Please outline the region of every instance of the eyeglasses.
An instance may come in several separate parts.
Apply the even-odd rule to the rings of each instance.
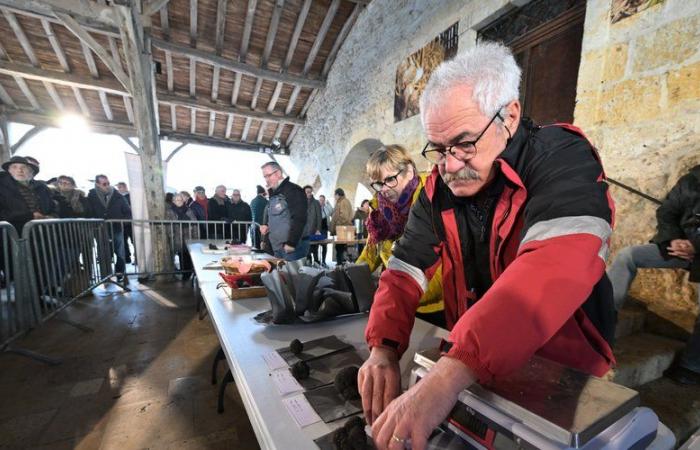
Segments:
[[[385,178],[383,182],[379,181],[373,182],[370,185],[375,191],[380,192],[384,186],[391,188],[395,188],[398,184],[398,176],[406,169],[402,169],[394,175]]]
[[[279,171],[279,169],[277,169],[267,174],[263,174],[264,179],[268,179],[270,177],[275,173]]]
[[[435,164],[442,164],[446,161],[446,157],[448,153],[455,158],[461,161],[467,161],[474,157],[477,153],[476,144],[485,133],[497,117],[502,120],[499,108],[499,112],[495,114],[477,138],[471,141],[462,141],[446,147],[437,145],[430,142],[427,143],[421,153],[422,156]]]

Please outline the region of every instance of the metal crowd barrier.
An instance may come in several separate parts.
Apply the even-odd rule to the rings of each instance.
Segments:
[[[35,324],[36,320],[31,306],[31,293],[26,292],[29,284],[26,278],[26,272],[22,266],[24,261],[21,242],[15,228],[7,222],[0,222],[0,338],[0,347],[4,347],[7,343]]]
[[[192,273],[192,263],[186,248],[186,241],[194,239],[214,239],[239,242],[250,245],[255,244],[256,229],[258,225],[253,222],[198,221],[162,220],[110,220],[105,221],[105,230],[107,234],[106,242],[109,247],[108,253],[113,256],[113,274],[120,278],[124,275],[154,275]],[[150,238],[153,234],[166,241],[165,249],[168,261],[172,263],[169,270],[163,270],[156,272],[149,271],[145,264],[139,261],[139,256],[150,252]]]

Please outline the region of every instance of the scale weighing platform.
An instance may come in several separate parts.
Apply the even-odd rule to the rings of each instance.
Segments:
[[[639,395],[636,391],[614,383],[590,376],[542,358],[533,357],[524,368],[509,376],[493,382],[486,387],[475,384],[462,392],[458,402],[443,427],[458,436],[468,448],[481,450],[494,449],[516,449],[520,448],[546,450],[585,449],[652,449],[665,450],[674,448],[676,443],[673,433],[662,423],[651,409],[639,406]],[[436,349],[417,353],[413,359],[418,366],[411,373],[410,386],[420,381],[440,358],[440,351]]]

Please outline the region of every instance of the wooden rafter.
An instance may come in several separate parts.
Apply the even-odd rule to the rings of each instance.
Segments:
[[[170,106],[171,123],[171,127],[175,132],[177,129],[177,120],[176,105],[172,104]]]
[[[91,50],[84,41],[81,40],[80,42],[83,55],[90,73],[96,79],[100,77],[97,67],[96,63]]]
[[[195,135],[196,131],[196,109],[194,108],[190,108],[190,133]],[[173,104],[175,103],[170,103]]]
[[[110,105],[109,104],[106,93],[103,91],[98,91],[99,98],[102,105],[105,116],[108,120],[113,120],[113,116]]]
[[[270,121],[275,123],[280,122],[303,125],[305,120],[292,116],[283,116],[254,110],[241,106],[235,106],[212,102],[204,99],[193,99],[186,96],[166,93],[161,91],[158,95],[158,99],[161,103],[168,104],[174,104],[180,106],[212,112],[219,114],[231,114],[243,116],[251,119],[264,120]]]
[[[24,95],[31,104],[33,109],[38,110],[42,109],[36,98],[24,79],[18,76],[13,76],[15,81]]]
[[[72,90],[80,109],[82,114],[86,117],[90,117],[91,115],[90,110],[79,88],[75,87],[72,87]]]
[[[337,37],[331,50],[324,64],[322,71],[322,77],[326,77],[332,66],[339,50],[356,21],[363,6],[361,3],[357,3],[354,7],[349,17],[346,21]]]
[[[214,146],[233,149],[246,151],[261,152],[265,151],[266,147],[258,144],[253,144],[240,141],[238,142],[226,139],[197,135],[191,135],[178,133],[165,132],[161,133],[161,138],[182,143],[196,144]]]
[[[256,142],[261,142],[262,138],[263,138],[265,129],[267,125],[268,124],[264,121],[262,121],[260,125],[256,139]]]
[[[76,87],[81,89],[98,90],[104,91],[111,94],[123,96],[130,94],[123,89],[121,85],[109,79],[101,79],[99,80],[77,74],[68,73],[52,70],[44,70],[24,64],[19,64],[6,61],[0,61],[0,74],[51,83],[72,87]]]
[[[244,63],[246,60],[253,23],[256,8],[257,4],[257,0],[248,0],[247,10],[246,17],[243,29],[243,34],[242,38],[240,51],[239,56],[239,60]]]
[[[9,24],[20,44],[24,52],[33,66],[38,67],[39,63],[32,46],[24,31],[13,13],[6,10],[2,10],[3,15]]]
[[[69,65],[64,51],[58,39],[53,30],[51,23],[47,19],[42,19],[41,22],[45,33],[49,40],[53,50],[64,72],[70,72],[71,70]]]
[[[14,110],[17,106],[14,101],[2,85],[0,83],[0,101],[5,105],[10,105]]]
[[[46,126],[34,126],[22,135],[22,136],[15,144],[11,146],[11,154],[13,155],[29,140],[41,132],[45,130]]]
[[[61,126],[58,122],[58,116],[54,116],[33,112],[14,110],[10,110],[6,113],[9,121],[57,128]],[[111,134],[131,136],[135,136],[135,129],[132,124],[114,121],[101,121],[92,119],[86,121],[88,127],[94,131],[107,134]]]
[[[45,81],[43,84],[53,102],[56,106],[58,110],[64,110],[65,106],[60,96],[55,88],[53,84]]]
[[[210,112],[209,122],[208,135],[212,137],[215,128],[216,118],[216,113],[214,112]]]
[[[0,0],[0,6],[13,11],[39,18],[51,18],[55,15],[54,12],[69,14],[75,17],[81,24],[104,29],[110,29],[113,33],[116,26],[111,13],[111,7],[94,2],[81,0]]]
[[[74,18],[67,14],[56,11],[54,13],[59,20],[63,23],[66,28],[74,34],[94,52],[112,72],[119,82],[130,92],[131,86],[128,75],[124,71],[121,66],[88,32]]]
[[[251,125],[251,121],[252,122],[250,118],[246,118],[243,131],[241,137],[241,141],[246,141],[249,131]]]
[[[170,0],[150,0],[144,4],[142,11],[144,16],[150,16],[163,9],[167,7],[167,5]]]
[[[227,120],[225,135],[226,139],[229,139],[231,135],[232,127],[234,118],[234,114],[229,114]]]
[[[122,61],[120,55],[118,47],[115,39],[111,37],[108,37],[108,40],[112,57],[118,66],[123,69]],[[122,97],[123,102],[127,115],[129,122],[134,123],[132,103],[128,93],[125,93]]]
[[[279,72],[266,69],[262,69],[256,66],[235,61],[224,58],[211,53],[155,38],[152,38],[152,43],[155,47],[185,56],[194,58],[199,62],[220,67],[241,74],[268,79],[275,81],[280,81],[289,84],[312,88],[321,88],[325,86],[325,82],[322,80],[312,79],[283,72]]]
[[[168,9],[167,4],[160,9],[160,17],[161,29],[165,38],[168,39],[170,38],[170,31],[169,22]]]
[[[261,68],[267,68],[269,57],[274,43],[278,28],[282,10],[284,6],[284,0],[276,0],[267,35],[261,63]],[[255,109],[257,107],[257,103],[260,91],[263,81],[261,78],[257,78],[251,102],[251,108]]]
[[[190,23],[190,43],[191,47],[196,48],[197,37],[198,13],[198,0],[190,0],[190,13],[189,17]]]
[[[228,0],[218,0],[217,4],[216,27],[216,38],[215,51],[218,56],[222,56],[225,31],[226,13]],[[212,85],[212,92],[211,97],[213,101],[217,100],[218,96],[220,73],[221,68],[218,66],[214,66]]]
[[[6,116],[3,113],[0,117],[0,134],[2,137],[2,141],[0,142],[2,145],[2,151],[0,154],[0,161],[3,162],[9,161],[12,155],[8,129],[8,121]]]

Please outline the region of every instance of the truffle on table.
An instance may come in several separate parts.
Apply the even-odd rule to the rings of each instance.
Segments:
[[[296,362],[291,368],[291,372],[295,379],[302,380],[308,378],[310,373],[310,369],[307,363],[303,361]]]
[[[366,434],[364,430],[365,426],[364,420],[358,416],[354,416],[347,421],[344,426],[336,430],[333,435],[333,444],[335,449],[340,450],[364,450],[374,448],[369,445]]]
[[[296,355],[300,354],[303,350],[304,346],[302,342],[298,339],[294,339],[290,344],[289,348],[291,352],[295,355]]]
[[[355,400],[360,398],[357,382],[358,377],[359,367],[355,366],[350,366],[342,369],[336,374],[334,381],[334,386],[346,401]]]

